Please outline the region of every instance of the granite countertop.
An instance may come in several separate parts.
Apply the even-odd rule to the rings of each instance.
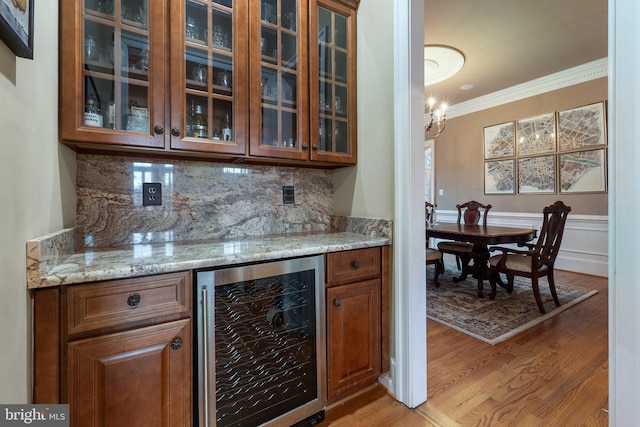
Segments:
[[[281,259],[354,249],[390,245],[391,237],[360,234],[349,232],[324,232],[244,238],[236,240],[184,242],[174,242],[132,245],[127,247],[108,249],[86,249],[80,252],[73,252],[73,230],[62,231],[27,242],[27,288],[32,289],[72,284],[149,275],[204,268]]]

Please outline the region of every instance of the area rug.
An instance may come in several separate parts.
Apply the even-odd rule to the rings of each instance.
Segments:
[[[547,279],[540,279],[540,291],[546,314],[540,314],[528,279],[516,277],[514,283],[514,291],[510,294],[499,285],[495,299],[477,297],[477,281],[473,279],[454,283],[452,278],[460,274],[453,263],[445,263],[445,273],[439,276],[440,285],[436,287],[433,281],[433,268],[427,268],[427,317],[433,320],[492,345],[499,343],[562,312],[597,293],[597,291],[575,286],[556,283],[556,289],[561,305],[557,308],[550,294]],[[490,286],[487,280],[484,286],[485,293],[490,292]]]

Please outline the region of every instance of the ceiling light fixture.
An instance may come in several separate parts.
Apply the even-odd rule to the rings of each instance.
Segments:
[[[465,60],[464,55],[458,50],[449,46],[435,45],[424,45],[424,87],[441,82],[455,75],[463,67]],[[435,98],[430,97],[425,105],[425,139],[438,137],[444,130],[445,126],[447,104],[443,102],[439,103]]]
[[[428,98],[425,108],[425,139],[435,138],[443,132],[445,128],[447,103],[442,103],[437,106],[437,100],[434,98]]]

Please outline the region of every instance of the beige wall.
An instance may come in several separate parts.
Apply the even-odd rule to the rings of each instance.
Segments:
[[[30,330],[30,297],[26,290],[25,264],[25,244],[27,240],[73,224],[75,208],[75,160],[73,152],[59,146],[57,139],[58,61],[57,29],[58,1],[38,2],[35,9],[34,60],[19,59],[0,41],[0,128],[2,132],[0,162],[0,201],[0,274],[0,342],[4,343],[0,360],[0,403],[30,403],[31,357]]]
[[[607,99],[607,78],[602,78],[588,82],[525,99],[515,102],[448,120],[446,131],[435,140],[435,200],[439,209],[454,209],[457,203],[472,200],[493,204],[493,211],[534,213],[540,211],[542,206],[548,205],[559,199],[572,207],[572,213],[587,215],[607,215],[608,207],[607,194],[569,195],[565,194],[539,195],[484,195],[483,128],[487,126],[580,106]],[[444,189],[444,196],[438,196],[438,189]]]
[[[393,140],[393,29],[389,24],[393,13],[393,2],[386,0],[367,0],[360,3],[357,19],[358,31],[357,45],[358,117],[358,166],[338,169],[334,173],[334,214],[351,216],[393,219],[394,204],[393,154],[394,147]]]

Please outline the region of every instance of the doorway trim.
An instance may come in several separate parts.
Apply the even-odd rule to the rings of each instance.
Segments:
[[[394,0],[394,216],[393,283],[392,319],[395,345],[395,360],[394,381],[396,398],[411,409],[425,402],[427,397],[426,360],[426,274],[424,264],[425,235],[414,231],[424,229],[424,138],[422,121],[424,113],[423,62],[424,18],[424,0]]]

